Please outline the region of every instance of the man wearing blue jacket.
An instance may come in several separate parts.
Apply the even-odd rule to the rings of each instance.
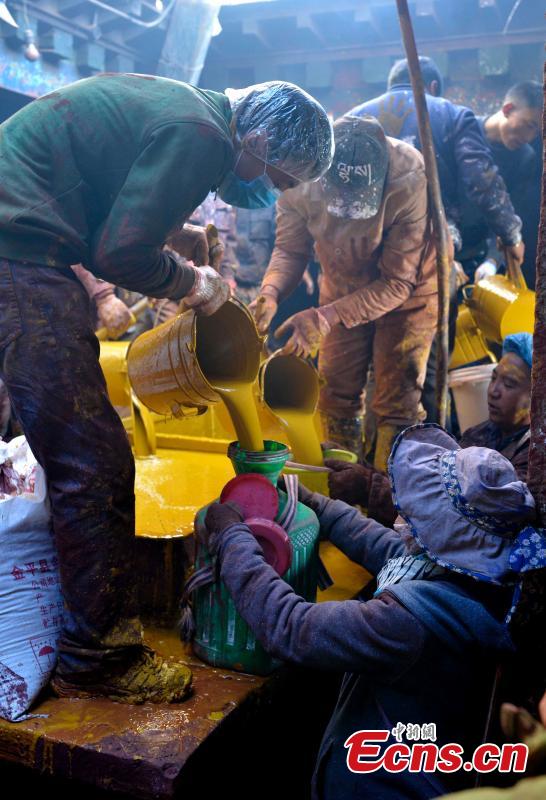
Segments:
[[[515,212],[504,182],[494,162],[489,148],[474,113],[468,108],[456,105],[441,96],[442,80],[439,70],[431,58],[419,57],[426,93],[426,98],[437,161],[442,196],[447,218],[450,223],[456,249],[459,245],[454,227],[460,223],[462,198],[459,190],[479,208],[489,227],[501,240],[514,260],[521,264],[524,255],[521,232],[521,221]],[[403,59],[394,65],[388,77],[387,92],[350,110],[349,114],[360,116],[367,114],[377,118],[388,136],[404,140],[421,150],[416,114],[407,61]]]

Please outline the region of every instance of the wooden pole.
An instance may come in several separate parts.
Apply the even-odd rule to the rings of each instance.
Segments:
[[[528,474],[528,485],[535,498],[537,506],[540,524],[546,527],[546,171],[543,170],[540,224],[536,264],[536,280],[535,287],[536,297],[533,348],[531,413],[531,438]],[[543,141],[546,134],[546,105],[543,114]],[[546,157],[546,148],[543,143],[543,164]],[[545,66],[545,100],[546,98],[546,64]]]
[[[538,525],[546,527],[546,176],[543,170],[539,238],[537,252],[535,293],[536,291],[535,321],[533,343],[531,413],[531,436],[527,482],[536,502]],[[546,628],[546,570],[529,571],[524,577],[521,597],[512,622],[512,636],[519,650],[519,656],[524,668],[517,669],[524,683],[527,696],[536,693],[537,699],[544,691],[544,666],[546,655],[544,632]],[[546,157],[546,148],[544,144],[544,135],[546,131],[546,103],[543,116],[543,167]],[[545,64],[545,97],[546,101],[546,68]]]
[[[448,360],[449,289],[451,264],[449,242],[439,180],[433,140],[425,94],[425,89],[420,67],[412,24],[409,12],[407,0],[396,0],[401,30],[408,63],[413,92],[422,152],[424,159],[429,192],[429,200],[437,252],[438,296],[437,368],[436,399],[440,424],[445,427],[447,408],[447,382]]]

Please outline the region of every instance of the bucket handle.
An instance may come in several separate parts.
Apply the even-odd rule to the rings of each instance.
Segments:
[[[278,522],[288,533],[292,525],[297,511],[298,497],[298,486],[299,480],[297,474],[288,474],[283,476],[288,499],[287,504]],[[318,560],[317,585],[320,589],[324,590],[332,586],[334,582],[320,556],[319,555]]]
[[[469,306],[473,305],[472,304],[472,291],[474,288],[475,284],[467,284],[461,288],[461,292],[463,297],[464,302]]]

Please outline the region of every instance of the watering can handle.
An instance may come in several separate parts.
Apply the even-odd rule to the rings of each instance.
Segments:
[[[505,257],[507,274],[509,278],[516,287],[520,289],[527,289],[527,286],[520,264],[513,259],[509,253],[508,248],[503,248]]]
[[[470,306],[472,299],[472,291],[474,288],[474,284],[467,284],[461,288],[461,292],[465,303]]]

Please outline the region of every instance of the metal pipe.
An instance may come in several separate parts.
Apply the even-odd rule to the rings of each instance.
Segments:
[[[444,209],[442,200],[433,140],[425,94],[425,89],[420,67],[412,24],[409,12],[407,0],[396,0],[401,30],[408,63],[415,104],[422,153],[424,158],[433,228],[433,234],[436,241],[438,285],[438,309],[436,402],[438,410],[438,418],[441,425],[445,427],[447,410],[448,333],[449,313],[449,288],[451,264],[449,243]]]
[[[164,10],[158,14],[157,18],[149,22],[146,22],[132,15],[115,8],[106,3],[101,0],[87,0],[90,4],[124,19],[131,21],[135,25],[149,29],[159,26],[167,17],[171,12],[177,0],[172,0]]]

